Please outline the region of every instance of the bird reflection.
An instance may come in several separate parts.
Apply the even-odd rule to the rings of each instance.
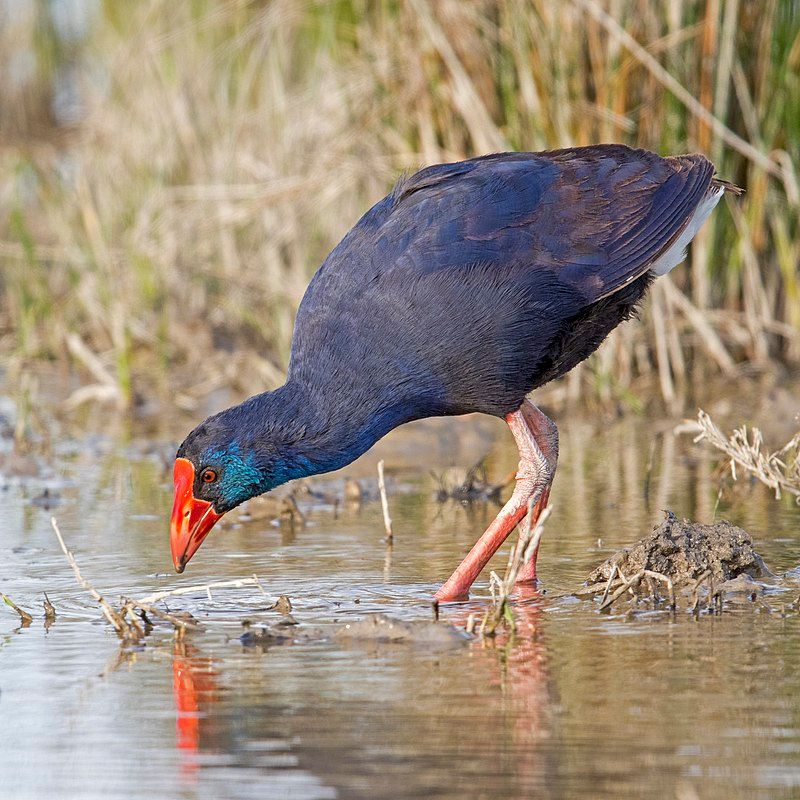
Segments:
[[[514,720],[511,730],[512,742],[511,749],[515,755],[515,770],[520,798],[530,796],[528,791],[534,788],[538,790],[550,785],[557,771],[552,749],[543,744],[553,734],[554,714],[554,687],[550,677],[546,642],[542,628],[544,598],[534,586],[518,584],[513,594],[514,632],[501,627],[494,637],[485,637],[473,645],[475,658],[483,661],[500,693],[502,700],[498,712]],[[464,626],[470,611],[468,607],[447,619],[457,626]]]
[[[219,674],[215,668],[213,659],[202,655],[198,648],[182,639],[174,643],[172,664],[173,668],[173,692],[176,711],[176,746],[184,755],[181,765],[182,772],[185,777],[193,775],[197,768],[196,755],[201,747],[201,721],[206,714],[209,706],[217,702]]]

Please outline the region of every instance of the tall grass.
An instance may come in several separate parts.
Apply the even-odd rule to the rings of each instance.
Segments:
[[[0,237],[2,350],[19,361],[67,354],[90,386],[73,400],[111,399],[122,405],[139,396],[158,395],[186,405],[223,383],[244,394],[279,382],[287,359],[294,312],[313,269],[366,208],[385,193],[402,169],[504,149],[536,150],[601,141],[621,141],[666,153],[702,150],[714,159],[721,175],[748,188],[748,195],[718,212],[694,248],[690,267],[657,284],[640,322],[621,327],[592,360],[552,394],[557,400],[589,396],[635,402],[640,378],[657,377],[663,400],[678,407],[701,375],[800,359],[800,240],[797,165],[800,154],[800,4],[795,0],[673,0],[661,4],[640,0],[379,0],[233,2],[151,0],[101,4],[80,32],[66,37],[43,3],[0,24],[0,96],[6,111],[0,119]],[[79,113],[53,114],[66,74],[72,83]],[[21,76],[10,67],[22,62],[35,65]]]

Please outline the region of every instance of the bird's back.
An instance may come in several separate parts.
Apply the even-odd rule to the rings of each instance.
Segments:
[[[329,393],[338,389],[356,394],[353,403],[370,398],[382,408],[403,409],[409,417],[477,411],[503,415],[517,408],[528,391],[565,371],[595,350],[606,334],[631,312],[655,272],[665,271],[680,261],[686,244],[722,194],[722,184],[713,180],[713,165],[700,155],[665,158],[616,144],[538,153],[506,153],[430,167],[400,181],[391,194],[372,207],[334,250],[312,280],[297,314],[289,377]]]

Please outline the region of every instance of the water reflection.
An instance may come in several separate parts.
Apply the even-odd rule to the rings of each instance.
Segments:
[[[217,700],[219,673],[212,658],[203,655],[199,649],[182,638],[174,643],[172,656],[173,694],[176,712],[176,745],[181,754],[181,771],[184,778],[189,779],[194,776],[197,769],[197,756],[201,746],[201,726],[203,719],[207,718],[211,707]]]
[[[108,598],[256,572],[269,592],[290,596],[301,635],[294,643],[245,650],[238,641],[243,614],[253,618],[254,629],[272,621],[259,596],[215,594],[179,602],[203,623],[204,630],[177,644],[159,627],[141,650],[120,652],[115,638],[79,589],[54,542],[47,511],[31,504],[42,487],[24,484],[5,491],[0,588],[25,609],[38,610],[45,590],[58,610],[57,622],[45,636],[41,615],[24,631],[11,611],[0,608],[0,714],[11,735],[0,751],[0,778],[8,796],[150,800],[154,797],[328,798],[599,797],[680,796],[770,798],[795,796],[800,786],[799,619],[734,611],[693,620],[650,613],[631,618],[597,615],[592,606],[559,598],[613,550],[641,536],[666,508],[707,521],[715,514],[751,530],[772,570],[786,570],[800,562],[800,512],[789,502],[777,502],[755,485],[724,493],[715,513],[719,481],[715,462],[662,426],[635,419],[603,426],[575,418],[562,425],[562,454],[540,558],[540,590],[522,586],[516,597],[517,635],[453,649],[347,643],[328,634],[347,619],[378,611],[409,621],[430,618],[428,599],[497,511],[494,504],[437,503],[435,482],[418,469],[402,469],[430,453],[431,469],[446,467],[457,445],[457,464],[470,465],[486,452],[489,476],[498,479],[515,466],[514,448],[499,425],[480,435],[461,420],[421,427],[405,430],[353,468],[367,495],[361,504],[336,503],[344,494],[341,478],[314,487],[326,500],[297,497],[307,525],[273,525],[271,514],[223,529],[180,579],[168,574],[167,532],[152,511],[170,506],[170,486],[156,446],[98,438],[64,462],[59,517],[63,533],[85,573]],[[373,471],[379,456],[387,460],[395,538],[388,553]],[[457,626],[483,610],[487,582],[482,580],[469,604],[444,608],[442,617]],[[450,443],[446,459],[431,443]]]
[[[551,748],[542,746],[553,734],[554,688],[549,671],[549,664],[543,620],[542,597],[536,588],[518,585],[514,597],[514,634],[502,633],[493,639],[485,640],[479,644],[480,658],[484,658],[502,699],[502,709],[497,711],[513,721],[510,727],[510,752],[512,756],[508,766],[515,772],[518,791],[512,797],[528,799],[533,789],[544,790],[553,785],[558,768]]]

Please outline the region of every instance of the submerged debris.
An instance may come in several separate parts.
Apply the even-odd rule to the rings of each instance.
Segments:
[[[45,629],[49,628],[55,621],[57,615],[55,606],[51,602],[46,592],[44,592],[43,608],[45,615]]]
[[[485,501],[489,500],[499,502],[503,491],[514,480],[515,472],[510,473],[500,483],[489,483],[487,476],[483,458],[468,469],[453,467],[440,474],[432,473],[438,484],[436,498],[441,502],[451,499],[463,502]]]
[[[73,554],[67,547],[55,518],[51,516],[51,525],[80,586],[93,597],[123,642],[137,643],[145,637],[154,626],[150,617],[160,619],[172,625],[178,638],[182,638],[187,630],[201,628],[200,624],[188,613],[173,613],[159,608],[155,604],[172,597],[203,592],[212,600],[212,590],[255,586],[266,597],[266,593],[256,575],[246,578],[227,581],[218,581],[196,586],[182,586],[175,589],[157,592],[145,598],[137,599],[121,597],[121,607],[115,607],[99,594],[92,584],[83,576]],[[277,607],[283,601],[291,608],[288,598],[283,597],[277,599],[271,607]]]
[[[386,644],[409,643],[428,647],[437,646],[450,646],[459,645],[470,641],[474,638],[465,631],[449,624],[424,620],[412,621],[404,621],[381,614],[372,614],[362,619],[346,623],[337,628],[334,633],[334,638],[342,640],[365,641]]]
[[[248,620],[243,620],[242,625],[244,632],[237,640],[246,648],[258,648],[262,650],[267,650],[272,645],[289,643],[294,640],[292,634],[285,631],[279,630],[264,626],[259,630],[251,630],[252,623]]]
[[[707,598],[709,604],[721,605],[723,598],[722,590],[741,575],[751,579],[767,577],[771,575],[762,558],[754,549],[750,535],[745,531],[725,521],[706,525],[678,519],[672,512],[666,512],[666,519],[647,536],[631,547],[615,553],[588,576],[585,587],[575,593],[580,596],[602,594],[600,608],[605,609],[624,596],[648,595],[656,602],[659,598],[657,583],[665,588],[671,606],[676,607],[676,589],[679,595],[692,597],[692,609],[697,610],[701,598],[700,587],[706,583],[708,587]]]
[[[280,595],[276,602],[268,610],[273,610],[281,615],[281,620],[275,625],[282,626],[290,626],[299,624],[297,620],[291,615],[292,607],[290,599],[285,595]]]

